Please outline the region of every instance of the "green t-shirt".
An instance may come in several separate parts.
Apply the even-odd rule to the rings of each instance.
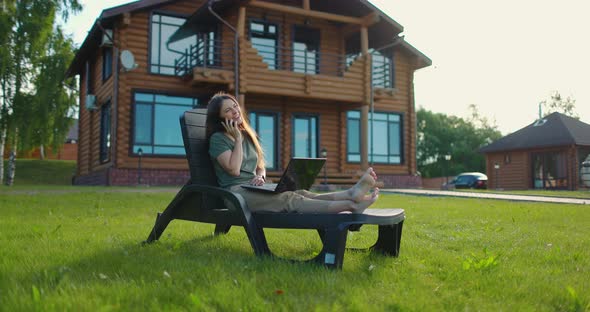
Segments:
[[[256,173],[256,169],[258,158],[254,145],[245,136],[242,143],[243,153],[243,158],[240,170],[240,175],[236,177],[228,174],[218,162],[217,157],[225,151],[232,151],[236,143],[233,141],[222,132],[216,132],[211,137],[209,141],[209,154],[212,159],[218,183],[221,187],[225,188],[240,184],[249,183],[254,177]]]

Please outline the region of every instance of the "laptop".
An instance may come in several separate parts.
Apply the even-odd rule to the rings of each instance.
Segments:
[[[292,158],[278,183],[268,183],[260,186],[248,185],[242,185],[240,186],[248,190],[272,193],[279,193],[287,191],[293,191],[302,189],[307,190],[312,186],[318,174],[325,164],[326,158]]]

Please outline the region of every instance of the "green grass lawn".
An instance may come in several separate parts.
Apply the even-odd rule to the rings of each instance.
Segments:
[[[548,204],[486,200],[383,195],[376,207],[401,207],[406,209],[407,219],[404,225],[400,258],[392,258],[366,252],[346,252],[343,271],[333,271],[314,264],[304,264],[254,256],[243,229],[233,228],[227,235],[212,237],[213,225],[173,220],[159,242],[146,246],[139,243],[147,237],[158,211],[162,211],[174,195],[169,189],[134,192],[116,191],[125,189],[71,187],[58,192],[36,188],[0,192],[0,310],[11,311],[43,310],[124,311],[162,310],[247,311],[458,311],[590,311],[590,208],[582,205]],[[313,257],[321,247],[315,231],[267,230],[270,248],[282,256],[302,259]],[[376,239],[376,227],[366,226],[349,235],[348,247],[369,247]]]

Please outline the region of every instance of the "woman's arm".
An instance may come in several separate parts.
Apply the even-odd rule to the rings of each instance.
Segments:
[[[236,123],[231,121],[226,120],[226,121],[223,125],[227,131],[227,133],[234,138],[234,146],[233,150],[229,150],[222,153],[217,157],[217,161],[225,171],[229,174],[233,176],[239,176],[242,163],[243,159],[243,149],[242,147],[243,137]]]

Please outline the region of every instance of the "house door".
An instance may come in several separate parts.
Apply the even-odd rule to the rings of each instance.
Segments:
[[[533,187],[536,189],[567,189],[568,185],[567,168],[567,161],[565,155],[561,153],[536,153],[532,155],[533,173],[532,175],[533,179]]]

